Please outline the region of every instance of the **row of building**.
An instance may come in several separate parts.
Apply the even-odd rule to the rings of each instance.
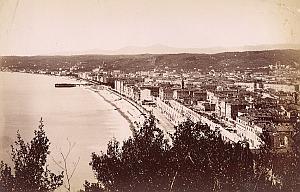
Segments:
[[[187,119],[197,122],[200,121],[209,125],[211,129],[219,131],[223,139],[231,142],[248,141],[250,148],[255,149],[259,148],[261,144],[261,136],[263,132],[268,133],[271,137],[273,148],[279,151],[285,151],[289,150],[292,144],[292,137],[294,136],[296,123],[299,122],[300,111],[299,104],[299,86],[286,84],[272,84],[260,81],[247,82],[217,81],[212,80],[199,83],[191,83],[187,80],[183,80],[171,81],[138,76],[132,77],[127,77],[103,73],[99,74],[91,74],[80,75],[81,78],[97,81],[103,84],[109,85],[119,93],[141,104],[148,104],[157,107],[161,113],[165,115],[175,126]]]

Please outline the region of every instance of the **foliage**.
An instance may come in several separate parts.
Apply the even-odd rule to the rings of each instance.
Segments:
[[[87,192],[103,192],[105,191],[99,183],[90,183],[87,181],[85,181],[84,188],[86,189],[83,191]],[[80,190],[80,192],[84,192],[82,191],[84,190]]]
[[[38,130],[34,130],[34,138],[28,144],[24,141],[19,133],[17,133],[17,140],[12,148],[12,161],[14,165],[14,171],[5,163],[1,162],[0,167],[1,174],[0,177],[0,191],[15,191],[30,192],[34,191],[39,192],[53,191],[57,188],[62,184],[63,173],[57,175],[51,172],[46,164],[47,160],[47,156],[50,154],[49,147],[50,143],[47,137],[43,128],[42,118]]]
[[[261,137],[263,144],[255,153],[251,152],[247,142],[232,143],[224,141],[218,131],[213,131],[206,125],[189,121],[184,122],[175,128],[175,133],[171,135],[172,145],[165,139],[162,131],[156,127],[154,117],[150,117],[140,129],[133,131],[133,136],[123,142],[122,147],[116,139],[110,140],[106,153],[103,152],[99,155],[93,152],[90,164],[98,181],[94,183],[85,182],[84,187],[86,192],[121,191],[194,191],[300,191],[300,153],[299,146],[295,145],[294,151],[286,153],[276,153],[271,146],[271,137],[264,131]],[[29,143],[25,142],[17,132],[17,140],[12,148],[12,161],[14,165],[13,169],[4,162],[0,161],[0,191],[20,191],[24,192],[39,191],[53,191],[63,184],[63,172],[57,175],[49,171],[46,164],[47,157],[50,153],[49,148],[50,142],[46,136],[42,121],[39,128],[34,132],[35,136]],[[66,162],[71,146],[66,156],[63,155],[66,170]],[[70,184],[65,188],[70,190]],[[69,178],[73,175],[74,169]]]
[[[172,138],[174,145],[172,149],[176,162],[174,169],[178,171],[177,177],[174,183],[174,191],[240,191],[238,190],[246,191],[251,190],[251,180],[253,177],[253,159],[247,143],[239,143],[233,144],[223,141],[219,133],[215,131],[211,131],[207,125],[197,124],[187,121],[178,126],[175,133]]]
[[[200,124],[196,124],[190,121],[185,122],[176,127],[175,133],[171,135],[172,141],[172,146],[164,139],[163,132],[157,128],[154,122],[154,118],[150,117],[140,129],[134,132],[133,137],[124,141],[122,148],[116,139],[109,142],[107,152],[99,155],[93,153],[91,164],[92,168],[98,181],[93,187],[98,186],[97,190],[108,191],[253,191],[254,185],[253,156],[247,143],[239,143],[233,144],[223,141],[218,132],[211,131],[207,125]],[[92,183],[84,186],[86,191],[91,191]]]
[[[272,150],[271,141],[270,135],[266,132],[263,132],[261,136],[262,144],[259,150],[255,155],[255,172],[256,180],[255,191],[300,191],[300,155],[299,150],[296,149],[299,147],[294,145],[293,151],[289,151],[285,153],[279,153],[275,150]]]
[[[165,139],[164,140],[163,132],[155,126],[154,119],[152,118],[145,122],[144,126],[140,128],[140,130],[134,132],[133,137],[130,138],[123,143],[123,147],[121,148],[119,143],[115,139],[109,142],[107,152],[106,154],[103,153],[100,155],[93,153],[91,165],[95,173],[96,177],[101,183],[106,190],[113,191],[158,191],[161,189],[167,190],[167,184],[169,182],[168,167],[168,154],[167,152],[170,147]]]

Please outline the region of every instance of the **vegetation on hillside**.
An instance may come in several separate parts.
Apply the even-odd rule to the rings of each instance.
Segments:
[[[188,53],[176,54],[152,54],[130,55],[85,55],[63,56],[10,56],[0,57],[0,67],[8,67],[13,70],[20,70],[24,69],[29,70],[42,70],[57,71],[60,69],[69,69],[75,65],[78,67],[77,71],[90,71],[101,66],[106,70],[110,70],[117,69],[126,72],[131,72],[143,70],[160,69],[164,69],[166,67],[180,71],[181,69],[194,71],[195,69],[199,69],[204,72],[212,70],[241,70],[241,71],[251,69],[260,71],[270,65],[282,64],[283,65],[288,65],[292,67],[300,68],[300,50],[268,50],[264,51],[229,52],[213,54],[192,54]]]

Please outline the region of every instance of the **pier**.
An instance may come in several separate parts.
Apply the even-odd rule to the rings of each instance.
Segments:
[[[70,87],[83,86],[90,86],[94,84],[91,83],[57,83],[56,82],[55,87],[60,88]]]

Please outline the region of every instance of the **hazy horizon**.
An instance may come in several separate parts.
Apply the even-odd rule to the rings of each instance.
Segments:
[[[133,47],[140,48],[161,45],[171,48],[174,52],[186,49],[200,49],[223,48],[233,49],[252,46],[281,45],[294,45],[298,47],[300,43],[300,1],[294,0],[256,0],[248,1],[230,0],[221,2],[216,0],[209,1],[199,0],[174,1],[169,0],[161,1],[155,0],[151,1],[141,0],[126,0],[119,2],[115,0],[46,0],[42,1],[36,0],[14,0],[8,1],[0,0],[0,55],[37,55],[76,54],[80,53],[87,54],[102,54],[106,51],[115,52]]]
[[[131,55],[154,54],[186,54],[184,53],[191,54],[212,54],[228,52],[235,52],[256,51],[279,50],[289,50],[287,49],[296,50],[300,50],[300,44],[289,44],[267,45],[266,44],[260,45],[248,45],[237,47],[218,47],[196,48],[187,48],[171,47],[167,45],[158,44],[154,44],[149,46],[128,46],[112,50],[95,49],[76,51],[70,52],[66,51],[49,53],[41,54],[24,54],[0,55],[0,57],[11,56],[56,56],[91,55]]]

